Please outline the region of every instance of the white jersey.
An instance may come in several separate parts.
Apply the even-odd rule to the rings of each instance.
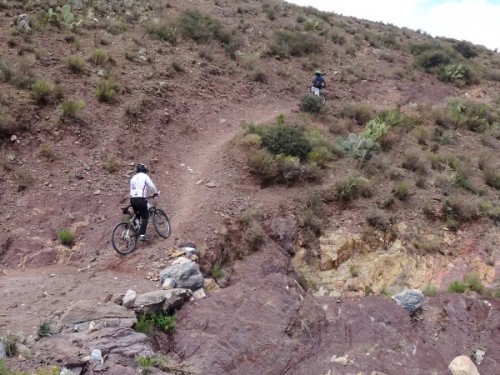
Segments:
[[[130,197],[141,197],[146,198],[147,196],[148,188],[152,190],[154,195],[158,192],[155,186],[149,176],[145,173],[140,172],[133,176],[130,182]]]

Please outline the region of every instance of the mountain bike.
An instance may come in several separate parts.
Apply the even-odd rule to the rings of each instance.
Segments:
[[[135,250],[137,243],[142,219],[134,211],[131,205],[129,205],[122,209],[122,213],[126,216],[123,221],[115,225],[112,231],[111,242],[114,250],[121,255],[126,255],[131,253]],[[156,207],[154,201],[152,205],[149,200],[151,197],[147,197],[148,210],[155,230],[160,237],[167,238],[171,235],[171,225],[168,217],[162,209]]]
[[[321,103],[322,105],[325,104],[326,100],[326,97],[323,91],[320,89],[314,86],[310,86],[310,90],[311,94],[316,95],[314,96],[319,96],[321,100]]]

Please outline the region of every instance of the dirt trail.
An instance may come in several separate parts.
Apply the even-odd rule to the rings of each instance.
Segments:
[[[27,335],[36,333],[37,328],[43,321],[55,321],[72,301],[90,298],[104,300],[114,293],[124,293],[127,289],[132,288],[140,293],[158,288],[157,283],[148,279],[147,274],[151,269],[163,267],[162,261],[167,252],[174,245],[174,240],[191,240],[198,244],[203,241],[205,236],[213,230],[214,223],[221,217],[214,217],[214,208],[232,201],[238,193],[237,185],[230,183],[239,176],[229,173],[225,152],[227,146],[237,133],[242,122],[253,122],[258,123],[271,120],[281,113],[287,114],[297,107],[297,101],[279,101],[252,108],[240,106],[229,108],[222,113],[212,114],[203,119],[207,129],[199,132],[188,148],[177,147],[178,157],[182,162],[170,170],[160,170],[155,179],[162,192],[161,201],[169,201],[167,208],[174,228],[174,236],[166,240],[156,239],[145,245],[141,243],[136,252],[126,257],[115,254],[109,245],[104,253],[85,260],[83,265],[76,267],[57,265],[42,268],[19,270],[5,270],[0,276],[0,288],[4,300],[0,308],[0,331],[4,331]],[[207,181],[213,181],[217,186],[213,189],[205,186]],[[203,184],[195,184],[199,180],[203,180]]]

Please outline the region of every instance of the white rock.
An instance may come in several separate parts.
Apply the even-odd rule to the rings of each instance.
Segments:
[[[92,362],[102,363],[104,362],[101,351],[98,349],[93,349],[90,356],[89,361]]]
[[[137,297],[137,293],[133,290],[129,289],[124,295],[122,305],[127,308],[132,308],[132,307],[134,304],[135,298]]]
[[[207,297],[205,293],[203,288],[201,288],[193,292],[193,297],[194,295],[195,299],[203,299]]]
[[[186,262],[190,262],[191,261],[187,258],[182,256],[180,257],[179,257],[172,262],[172,265],[186,263]]]
[[[163,281],[162,285],[162,289],[167,290],[175,288],[176,284],[176,280],[172,278],[167,278]]]
[[[476,367],[470,358],[466,356],[458,356],[449,364],[449,369],[453,375],[480,375]]]

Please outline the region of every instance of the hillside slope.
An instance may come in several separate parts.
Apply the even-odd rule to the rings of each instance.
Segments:
[[[316,298],[362,299],[367,294],[389,295],[409,287],[445,292],[453,281],[464,282],[472,299],[485,294],[498,302],[500,262],[498,249],[500,116],[497,109],[500,74],[499,54],[463,41],[434,38],[406,29],[331,14],[276,1],[96,1],[70,1],[77,25],[48,18],[49,7],[64,6],[62,1],[0,1],[0,137],[2,229],[0,233],[0,261],[4,270],[0,282],[6,296],[0,311],[4,331],[31,335],[44,320],[56,320],[69,303],[90,294],[97,299],[135,287],[140,291],[157,288],[150,276],[166,265],[170,251],[184,241],[196,243],[203,272],[208,276],[218,267],[225,271],[218,284],[244,290],[259,277],[269,280],[281,272],[298,281],[313,305]],[[110,230],[121,218],[121,207],[127,204],[128,182],[138,161],[150,165],[152,179],[162,192],[157,203],[167,211],[173,226],[173,236],[165,241],[156,236],[125,258],[114,253],[109,242]],[[251,156],[261,155],[261,142],[251,143],[251,124],[280,125],[301,129],[324,155],[291,162],[291,180],[257,167]],[[387,126],[372,159],[361,162],[339,151],[336,138],[365,132],[372,119]],[[328,102],[316,113],[298,110],[316,68],[326,73]],[[202,301],[188,311],[193,314],[208,314],[216,308]],[[59,233],[66,228],[76,236],[70,247],[60,242]],[[276,269],[261,260],[277,257],[276,246],[286,258]],[[23,31],[16,22],[22,12],[29,16],[31,31]],[[179,321],[179,333],[189,329],[189,321]],[[321,339],[308,350],[326,350]],[[487,366],[498,370],[499,359],[495,356]],[[180,336],[173,339],[179,349],[186,344]],[[278,156],[272,154],[270,166],[277,168]],[[469,342],[444,356],[457,355]],[[352,245],[335,249],[340,240]],[[227,373],[239,373],[237,368],[227,367]],[[305,369],[281,373],[307,373]]]

